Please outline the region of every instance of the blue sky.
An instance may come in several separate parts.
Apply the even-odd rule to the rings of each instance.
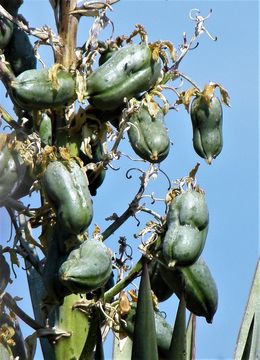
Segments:
[[[204,35],[199,38],[199,46],[185,57],[179,69],[191,78],[201,87],[209,81],[221,83],[228,91],[231,98],[231,108],[223,107],[224,113],[223,128],[224,144],[222,152],[210,167],[193,151],[191,121],[186,111],[180,107],[178,112],[171,110],[166,117],[166,122],[173,144],[168,158],[160,166],[172,180],[184,177],[197,162],[201,163],[197,176],[198,183],[205,190],[210,216],[209,232],[203,255],[211,270],[219,289],[219,307],[212,325],[207,324],[204,319],[197,319],[197,359],[230,359],[234,351],[238,332],[259,253],[258,169],[259,165],[258,128],[259,110],[259,55],[258,1],[120,1],[108,15],[114,23],[115,35],[130,34],[136,23],[143,24],[148,33],[149,41],[170,40],[177,47],[182,41],[183,31],[190,39],[194,30],[194,24],[188,17],[190,8],[199,8],[202,15],[207,15],[210,8],[214,9],[212,15],[205,24],[209,32],[218,37],[218,41],[214,42]],[[124,175],[128,168],[136,165],[129,160],[123,158],[114,166],[120,166],[119,172],[109,169],[104,183],[93,200],[95,213],[91,229],[95,222],[104,230],[108,224],[104,219],[114,212],[121,214],[132,199],[139,185],[138,174],[133,174],[133,179],[127,180]],[[32,26],[54,25],[48,1],[26,1],[20,10]],[[116,251],[116,246],[119,236],[125,235],[133,248],[137,248],[138,242],[133,236],[149,220],[149,216],[140,216],[141,224],[137,229],[135,220],[131,219],[108,240],[107,244]],[[28,298],[23,292],[26,287],[24,276],[18,271],[18,279],[8,290],[18,296],[25,296],[21,304],[29,310],[30,304]],[[148,193],[154,191],[157,197],[164,197],[167,190],[167,182],[162,175],[148,187]],[[5,210],[0,209],[1,244],[7,240],[10,228]],[[177,302],[171,299],[161,304],[161,310],[166,311],[169,322],[173,323]],[[87,39],[91,19],[83,20],[80,26],[79,42]],[[4,90],[1,86],[1,104],[12,113],[11,104],[4,96]],[[49,49],[39,48],[48,66],[52,64]],[[126,139],[120,149],[124,152],[134,155]],[[108,28],[101,37],[105,38],[111,34]],[[163,206],[158,204],[156,210],[164,212]],[[27,199],[30,204],[37,200]],[[176,100],[171,93],[171,101]]]

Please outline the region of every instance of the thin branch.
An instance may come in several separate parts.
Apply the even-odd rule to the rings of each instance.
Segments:
[[[180,56],[169,70],[171,72],[175,72],[177,70],[180,63],[190,49],[192,45],[198,36],[197,34],[197,36],[194,34],[191,39],[189,43],[190,44],[184,44],[183,48],[182,49],[181,54]]]
[[[0,117],[10,126],[14,129],[17,130],[22,131],[23,129],[11,116],[1,105],[0,108]]]
[[[38,274],[42,275],[43,271],[41,264],[41,263],[37,257],[33,254],[29,244],[25,241],[23,237],[20,237],[20,242],[22,250],[20,255],[23,256],[24,260],[30,264],[38,273]],[[26,255],[22,254],[22,252],[26,252]]]
[[[190,19],[196,22],[195,29],[194,33],[189,43],[187,42],[186,33],[183,34],[184,38],[184,42],[182,46],[181,47],[181,53],[179,57],[173,65],[168,71],[169,72],[173,72],[177,70],[180,63],[189,50],[192,50],[192,45],[195,41],[202,33],[206,33],[213,41],[217,41],[217,37],[213,37],[204,26],[204,21],[209,18],[212,12],[210,9],[210,13],[205,17],[198,15],[200,10],[196,9],[192,9],[189,15]],[[196,12],[195,18],[191,15],[193,10],[197,11]],[[197,44],[194,48],[198,47],[198,42]]]
[[[146,208],[143,206],[139,206],[138,208],[138,212],[139,211],[145,212],[151,215],[161,222],[162,222],[163,219],[164,218],[152,210],[148,208]]]
[[[14,213],[13,209],[9,208],[11,207],[6,207],[6,209],[10,217],[12,225],[14,226],[16,234],[19,233],[20,230],[16,220],[16,217]]]
[[[127,119],[124,119],[121,124],[120,127],[119,132],[116,139],[114,144],[111,150],[111,152],[115,154],[116,153],[121,140],[122,140],[123,136],[124,133],[127,126]]]
[[[110,236],[130,217],[134,214],[133,207],[133,203],[131,203],[128,209],[115,221],[102,233],[102,240],[104,241]]]
[[[186,75],[182,73],[181,73],[178,71],[179,76],[182,78],[183,78],[189,82],[196,88],[200,91],[201,91],[198,85],[190,78]]]
[[[1,4],[0,7],[0,13],[6,18],[16,25],[21,29],[27,33],[30,34],[30,30],[27,25],[26,25],[16,17],[13,16],[7,11],[5,9]]]
[[[3,202],[0,203],[0,206],[3,206],[7,208],[15,209],[15,210],[24,214],[30,217],[34,216],[35,214],[34,212],[29,210],[29,207],[24,205],[21,201],[16,200],[10,197],[6,197]]]
[[[107,9],[112,10],[112,9],[111,5],[115,3],[121,1],[119,0],[107,0],[106,2],[98,1],[89,2],[87,1],[79,3],[76,8],[69,13],[77,16],[99,17],[101,11],[106,11]]]
[[[35,330],[41,329],[45,327],[44,326],[35,321],[35,320],[28,315],[18,306],[16,302],[13,298],[9,293],[4,293],[1,297],[2,300],[6,306],[10,309],[22,320],[29,326]]]
[[[106,292],[105,291],[104,298],[104,302],[108,302],[112,301],[113,297],[115,296],[133,281],[139,274],[142,269],[143,263],[143,257],[141,257],[131,270],[127,276],[123,279],[119,281],[116,285]]]
[[[103,241],[105,240],[117,230],[128,218],[132,216],[138,211],[139,203],[151,177],[155,172],[155,168],[152,164],[146,173],[145,171],[141,177],[140,176],[141,182],[141,184],[139,189],[134,198],[131,202],[127,210],[120,216],[102,233],[102,237]]]
[[[100,10],[106,8],[112,9],[111,6],[112,5],[115,3],[119,2],[121,0],[107,0],[106,2],[98,1],[87,1],[81,2],[75,10],[82,9],[92,10],[95,9]]]
[[[0,14],[1,14],[6,18],[16,25],[22,30],[27,33],[27,34],[32,35],[38,38],[44,42],[49,39],[50,33],[49,35],[49,30],[47,27],[39,28],[41,29],[35,28],[29,28],[24,22],[19,20],[18,18],[13,16],[8,12],[6,11],[2,5],[0,5]],[[59,38],[56,36],[52,35],[53,39],[51,40],[57,44],[59,44]]]
[[[0,78],[3,82],[7,90],[13,80],[15,80],[15,76],[13,72],[7,66],[3,61],[0,61]]]

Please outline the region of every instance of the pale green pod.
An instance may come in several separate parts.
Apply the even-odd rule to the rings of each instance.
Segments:
[[[211,323],[218,306],[218,293],[216,284],[208,267],[205,261],[200,257],[195,263],[189,266],[177,267],[176,269],[172,270],[166,267],[161,268],[161,275],[167,284],[176,294],[180,298],[184,294],[187,309],[196,315],[205,317],[207,322]]]
[[[93,240],[87,240],[81,244],[79,248],[72,251],[65,262],[61,266],[59,272],[59,276],[61,283],[75,293],[85,293],[96,290],[106,284],[110,277],[112,272],[112,259],[110,250],[100,241],[92,239]]]
[[[209,104],[205,101],[203,97],[197,95],[192,102],[190,111],[192,123],[193,131],[193,144],[194,148],[198,155],[205,159],[211,165],[212,160],[218,156],[222,150],[223,144],[222,126],[223,122],[223,113],[221,103],[219,99],[215,96],[212,97]]]

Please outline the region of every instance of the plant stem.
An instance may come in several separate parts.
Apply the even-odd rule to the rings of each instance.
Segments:
[[[10,85],[13,80],[15,80],[15,77],[13,73],[6,65],[3,61],[0,61],[0,78],[8,91],[9,87],[10,89]]]
[[[102,234],[102,240],[104,241],[116,231],[128,218],[134,214],[133,207],[131,204],[134,202],[132,202],[127,210],[105,230]]]
[[[70,14],[70,12],[76,8],[77,2],[76,0],[66,1],[68,0],[60,0],[59,19],[59,23],[58,30],[62,45],[61,52],[57,53],[57,57],[56,62],[62,64],[65,68],[70,69],[76,62],[76,58],[75,51],[76,47],[77,33],[78,21],[77,17]]]
[[[161,222],[162,222],[163,219],[164,218],[152,210],[144,207],[142,206],[140,206],[139,209],[139,211],[142,211],[152,215],[156,219]]]
[[[14,209],[19,212],[20,212],[29,217],[34,216],[34,212],[29,210],[28,206],[25,206],[22,202],[17,200],[10,197],[7,197],[0,205],[9,208]]]
[[[198,85],[190,78],[184,74],[179,72],[178,73],[181,78],[183,78],[189,82],[196,88],[200,91],[201,91]]]
[[[118,282],[115,286],[106,292],[105,291],[104,298],[104,302],[110,302],[113,298],[115,296],[133,281],[138,275],[142,269],[143,263],[143,257],[141,257],[131,270],[127,276],[123,279]]]

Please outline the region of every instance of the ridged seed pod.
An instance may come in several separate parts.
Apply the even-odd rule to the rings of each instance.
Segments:
[[[49,163],[42,177],[42,186],[47,197],[50,201],[56,212],[58,222],[68,233],[77,235],[86,230],[92,221],[93,213],[92,199],[91,198],[88,187],[88,181],[85,173],[75,161],[73,160],[63,164],[61,161],[53,161]]]
[[[172,289],[180,299],[183,293],[185,299],[187,309],[196,315],[205,317],[207,322],[211,323],[217,309],[218,301],[218,293],[216,285],[211,273],[205,261],[200,257],[195,263],[190,266],[179,267],[173,270],[166,268],[161,269],[161,275],[168,286],[172,288]]]
[[[188,190],[176,196],[171,202],[167,216],[167,227],[168,227],[163,240],[163,255],[166,263],[172,266],[179,265],[190,265],[198,259],[204,247],[208,229],[209,215],[207,205],[205,201],[205,197],[203,193],[195,190]]]
[[[59,276],[61,283],[75,293],[85,293],[96,290],[105,285],[111,276],[112,270],[112,260],[110,251],[101,241],[92,239],[84,242],[76,249],[71,252],[65,262],[61,266],[59,272]]]
[[[27,110],[39,110],[69,105],[76,99],[76,88],[75,81],[71,73],[64,70],[57,71],[55,80],[51,78],[50,70],[46,69],[37,70],[33,69],[31,70],[27,70],[21,73],[11,84],[12,97],[14,102],[20,107]]]
[[[167,130],[164,123],[164,116],[163,112],[159,107],[157,114],[153,116],[149,113],[147,107],[141,106],[139,110],[131,115],[129,119],[129,123],[130,127],[128,131],[128,135],[130,143],[133,149],[137,155],[146,160],[152,163],[157,163],[163,161],[167,156],[169,152],[170,148],[170,141]]]
[[[125,46],[117,51],[104,63],[91,74],[87,79],[86,84],[87,98],[92,105],[102,110],[111,110],[120,107],[123,103],[125,98],[130,99],[138,94],[148,90],[154,85],[160,76],[161,68],[160,62],[153,59],[152,55],[152,51],[147,44],[141,43],[143,44]]]
[[[209,104],[205,101],[203,97],[197,95],[192,102],[190,111],[192,123],[193,131],[193,144],[194,148],[198,155],[205,159],[207,163],[211,164],[212,160],[217,157],[220,153],[222,149],[223,145],[222,127],[223,119],[223,113],[221,103],[219,99],[215,96],[212,97]]]

